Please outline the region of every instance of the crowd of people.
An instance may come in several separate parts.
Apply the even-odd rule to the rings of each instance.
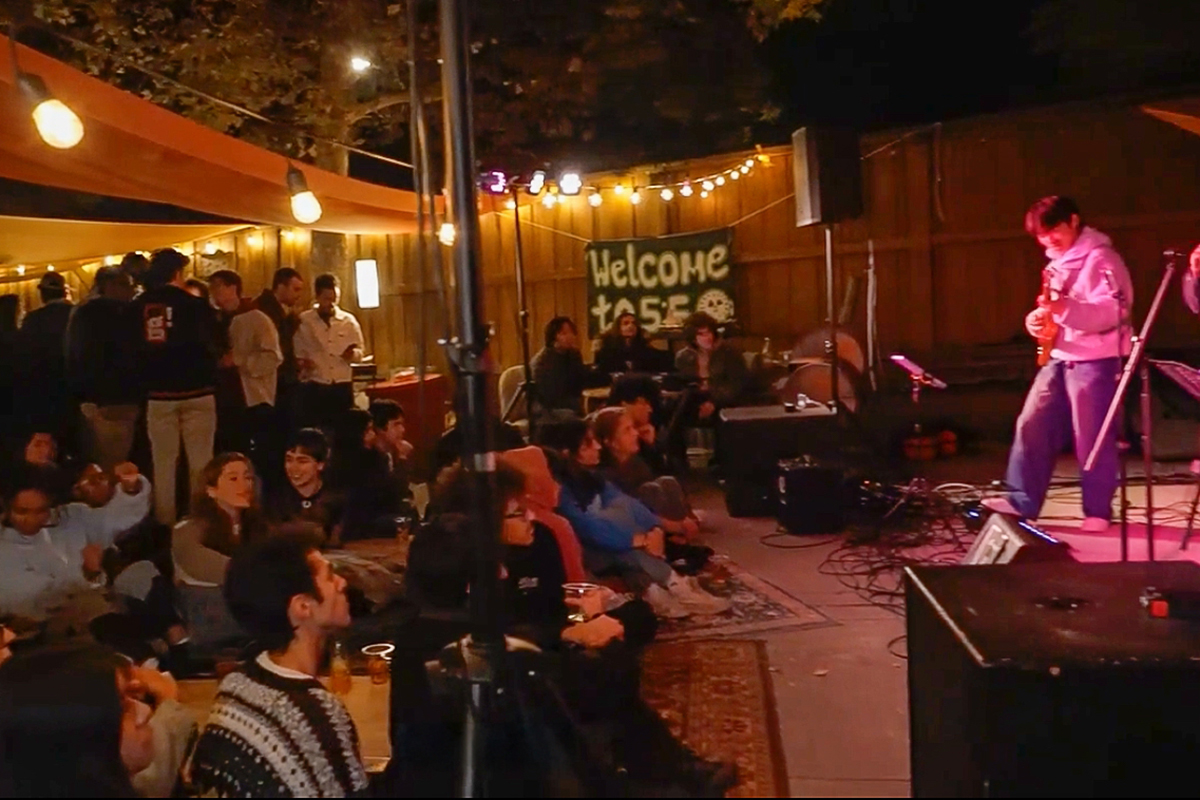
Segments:
[[[357,409],[350,378],[365,344],[355,317],[338,307],[338,280],[327,274],[313,281],[314,307],[298,309],[307,287],[298,271],[280,268],[261,297],[246,299],[238,273],[221,269],[202,282],[186,276],[187,257],[170,248],[99,270],[88,298],[73,305],[61,276],[51,272],[38,284],[45,303],[14,328],[7,392],[9,459],[0,476],[0,748],[0,794],[163,796],[179,789],[223,796],[360,794],[369,790],[353,723],[340,700],[318,682],[330,638],[344,631],[361,611],[333,552],[352,540],[388,538],[412,529],[401,604],[414,610],[396,643],[418,666],[464,633],[472,570],[471,503],[450,430],[438,450],[440,471],[423,515],[414,506],[405,410],[387,399]],[[689,346],[675,359],[688,387],[670,408],[656,380],[671,356],[647,345],[635,319],[619,317],[602,347],[607,375],[583,366],[570,319],[552,320],[534,368],[540,417],[530,444],[497,422],[498,484],[504,499],[501,613],[509,632],[563,658],[557,677],[575,719],[610,733],[608,755],[634,780],[675,783],[689,793],[721,792],[733,781],[730,766],[706,762],[680,747],[637,696],[637,653],[656,633],[659,620],[726,612],[729,603],[706,592],[694,578],[713,552],[699,543],[701,521],[670,469],[678,426],[703,424],[750,389],[741,355],[719,340],[718,325],[701,314],[688,321]],[[233,644],[243,656],[240,667],[223,679],[204,728],[178,704],[176,679],[209,669],[202,655]],[[580,392],[599,375],[612,384],[608,408],[584,417]],[[416,743],[393,769],[428,778],[437,762]],[[415,670],[411,696],[392,709],[429,724]],[[583,581],[599,586],[568,602],[563,584]],[[80,757],[46,760],[69,749]]]

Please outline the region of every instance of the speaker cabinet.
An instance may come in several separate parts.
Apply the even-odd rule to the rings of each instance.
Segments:
[[[1071,560],[1069,546],[1064,542],[1048,535],[1030,524],[1021,522],[1007,515],[994,513],[985,522],[978,536],[961,564],[968,565],[1003,564]]]
[[[846,130],[806,127],[795,131],[792,136],[793,150],[793,170],[797,227],[819,224],[828,224],[861,217],[863,212],[861,161],[857,134]]]
[[[804,458],[779,462],[777,516],[780,526],[789,533],[796,535],[837,533],[843,529],[843,476],[840,470],[815,463],[810,459]]]
[[[1200,592],[1200,566],[1190,562],[1084,564],[1068,561],[1056,563],[908,568],[905,572],[912,792],[914,797],[1043,797],[1194,796],[1200,793],[1200,774],[1193,761],[1200,749],[1200,626],[1188,620],[1151,618],[1139,601],[1144,588]]]

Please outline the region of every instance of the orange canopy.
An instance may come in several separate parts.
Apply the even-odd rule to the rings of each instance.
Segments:
[[[0,176],[33,183],[101,195],[157,202],[247,222],[346,233],[401,233],[415,230],[416,194],[384,187],[298,164],[323,207],[322,220],[311,226],[299,226],[292,216],[286,182],[287,162],[282,156],[218,132],[120,90],[27,47],[17,45],[20,69],[43,78],[50,92],[80,115],[85,131],[82,142],[70,150],[57,150],[42,142],[33,123],[31,110],[16,85],[13,65],[7,56],[0,59]],[[8,39],[0,35],[0,50],[8,51]]]
[[[1200,98],[1186,98],[1150,103],[1141,107],[1142,111],[1161,120],[1196,134],[1200,134]]]

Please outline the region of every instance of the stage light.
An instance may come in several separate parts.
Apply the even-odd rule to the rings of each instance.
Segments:
[[[517,206],[516,201],[510,198],[505,201],[505,210],[515,210]]]
[[[65,104],[51,95],[45,83],[39,76],[18,71],[17,76],[18,87],[28,103],[32,106],[32,116],[39,134],[45,143],[57,149],[68,149],[77,145],[83,137],[84,129],[80,118]]]
[[[206,255],[212,255],[216,254],[218,248],[215,242],[210,241],[204,245],[203,252]]]
[[[700,194],[700,198],[705,199],[709,197],[709,191],[705,190],[702,190]]]
[[[741,178],[741,173],[737,170],[731,170],[731,171],[729,176],[731,180],[737,180]]]
[[[714,182],[716,186],[723,186],[726,181],[725,177],[722,175],[716,177]]]
[[[631,192],[630,199],[631,204],[635,205],[640,204],[642,200],[642,196],[639,190],[635,189]]]
[[[509,190],[509,183],[507,175],[501,171],[492,171],[484,174],[481,178],[481,186],[485,192],[498,195],[508,194]]]
[[[715,185],[712,180],[704,180],[702,184],[702,189],[707,192],[711,192],[715,187]]]
[[[556,195],[547,192],[542,198],[542,203],[545,208],[549,209],[554,207],[558,201]]]
[[[623,195],[626,190],[622,184],[618,183],[613,188],[614,194],[618,195]]]
[[[539,170],[532,172],[528,185],[527,190],[530,195],[537,196],[542,192],[546,184],[546,172]]]
[[[360,74],[370,69],[373,65],[369,59],[361,56],[355,56],[350,59],[351,69],[356,73]]]
[[[599,191],[593,191],[588,198],[588,202],[593,208],[598,207],[603,203],[603,199]]]
[[[456,229],[452,222],[445,222],[441,224],[438,233],[438,239],[444,246],[449,247],[453,246],[456,240]]]
[[[564,172],[559,179],[559,190],[561,194],[569,196],[574,196],[579,194],[582,188],[582,180],[580,175],[575,172]]]
[[[693,193],[693,189],[690,182],[686,182],[679,188],[679,194],[684,197],[690,197]]]
[[[311,224],[316,222],[321,218],[323,211],[320,203],[314,194],[309,190],[304,174],[288,161],[286,180],[289,193],[291,197],[291,209],[293,217],[302,224]]]
[[[363,309],[379,308],[380,304],[379,279],[376,259],[360,259],[355,261],[356,292],[359,307]]]
[[[669,188],[663,188],[660,194],[661,199],[665,202],[670,202],[674,197],[674,192]]]

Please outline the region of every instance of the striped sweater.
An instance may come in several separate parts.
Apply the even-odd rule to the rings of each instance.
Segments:
[[[312,677],[275,665],[264,652],[254,661],[222,679],[208,722],[196,745],[185,773],[190,790],[202,796],[233,797],[341,797],[365,794],[369,783],[359,754],[359,742],[354,723],[341,701]]]

